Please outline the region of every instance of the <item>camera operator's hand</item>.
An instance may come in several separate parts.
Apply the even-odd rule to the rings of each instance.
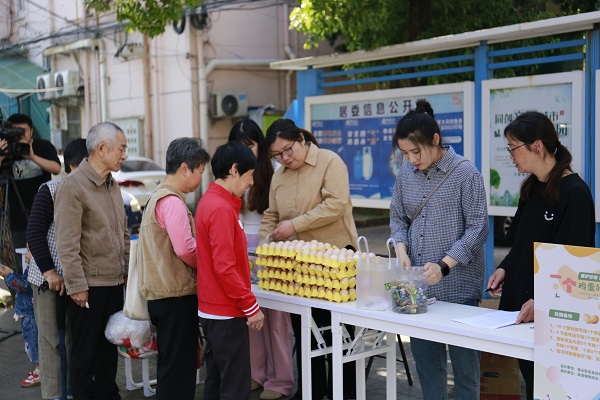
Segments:
[[[40,166],[43,170],[48,172],[52,174],[58,175],[61,170],[60,164],[54,161],[46,159],[35,154],[33,148],[33,141],[27,141],[26,136],[22,136],[19,142],[22,143],[29,143],[29,155],[23,155],[23,158],[28,159]]]
[[[4,155],[6,150],[8,146],[8,142],[4,139],[1,139],[0,142],[0,165],[4,160],[5,156]]]

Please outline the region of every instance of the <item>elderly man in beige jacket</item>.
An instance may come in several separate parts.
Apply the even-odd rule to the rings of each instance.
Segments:
[[[72,393],[75,399],[93,399],[114,400],[121,399],[116,381],[117,361],[116,347],[105,339],[104,330],[110,316],[123,308],[123,293],[124,275],[128,268],[129,240],[123,202],[118,184],[112,177],[111,172],[119,170],[125,158],[126,140],[122,130],[115,124],[104,122],[92,127],[86,140],[89,157],[81,162],[80,167],[64,178],[56,194],[55,203],[56,240],[59,258],[63,268],[66,290],[72,301],[68,301],[67,312],[71,322],[72,347],[69,363]]]

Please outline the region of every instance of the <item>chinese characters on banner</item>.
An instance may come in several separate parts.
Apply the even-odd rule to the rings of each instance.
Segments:
[[[342,158],[348,167],[351,194],[354,198],[369,199],[391,199],[396,175],[402,162],[402,154],[393,147],[392,140],[398,120],[415,107],[418,99],[426,98],[432,106],[445,143],[453,146],[457,154],[464,154],[465,120],[465,92],[455,92],[436,94],[389,97],[388,91],[378,91],[380,99],[311,104],[309,97],[307,110],[310,114],[310,129],[317,139],[321,147],[334,151]],[[329,96],[320,96],[321,99]]]
[[[535,330],[534,353],[535,368],[534,383],[534,399],[600,399],[600,249],[583,247],[535,243]]]

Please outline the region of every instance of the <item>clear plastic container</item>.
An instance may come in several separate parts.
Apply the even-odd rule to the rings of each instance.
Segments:
[[[391,286],[390,288],[392,309],[395,312],[405,314],[419,314],[426,313],[428,306],[427,289],[428,287],[427,280],[421,267],[408,267],[398,269],[396,279],[390,282]]]

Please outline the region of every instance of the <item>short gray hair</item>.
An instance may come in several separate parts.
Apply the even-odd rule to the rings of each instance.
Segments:
[[[89,154],[93,154],[101,143],[105,143],[109,145],[116,143],[118,134],[119,132],[123,132],[121,128],[115,124],[110,122],[102,122],[93,126],[90,130],[86,139],[86,146]]]

